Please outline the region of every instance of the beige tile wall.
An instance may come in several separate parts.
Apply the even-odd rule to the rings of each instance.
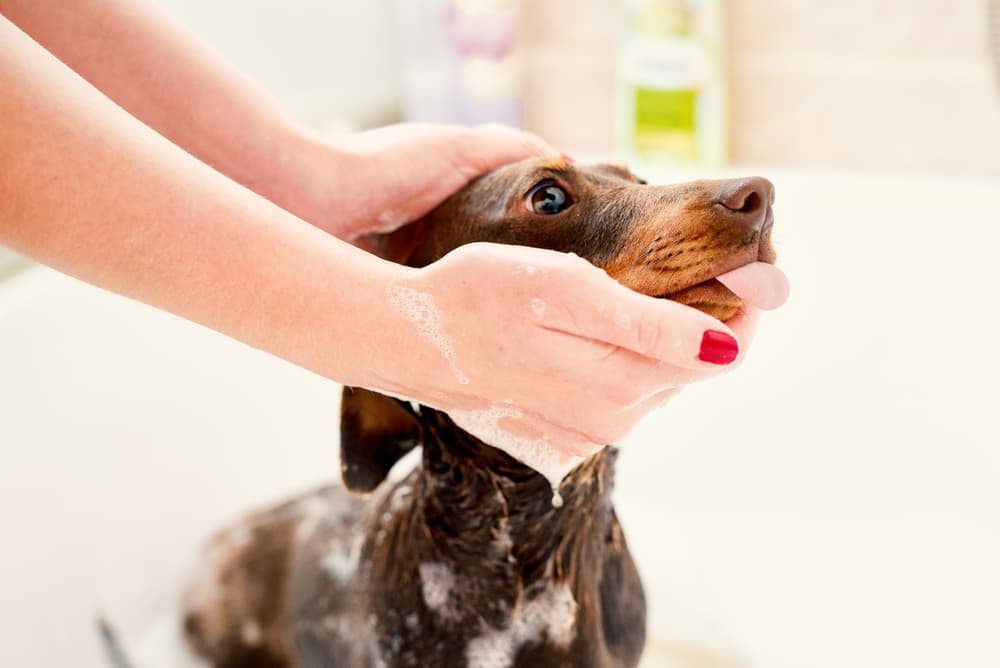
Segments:
[[[621,18],[621,0],[521,0],[524,10],[526,104],[525,109],[525,125],[568,151],[601,152],[611,149],[613,144],[615,62]]]
[[[989,178],[1000,177],[1000,91],[988,55],[987,0],[842,0],[833,4],[822,0],[732,0],[729,5],[733,156],[735,161],[948,173]],[[527,125],[569,150],[594,151],[613,147],[614,88],[620,0],[537,0],[526,3]]]

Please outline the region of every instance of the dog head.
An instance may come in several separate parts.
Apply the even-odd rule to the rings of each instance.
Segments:
[[[647,184],[620,165],[577,166],[558,159],[534,159],[502,167],[476,179],[417,222],[372,240],[372,247],[385,259],[416,267],[426,266],[458,247],[475,241],[514,244],[575,253],[601,268],[625,286],[651,296],[666,298],[695,307],[723,321],[737,314],[743,301],[714,278],[753,261],[774,262],[775,256],[771,242],[773,185],[759,177],[657,186]],[[347,388],[342,401],[341,450],[343,477],[349,489],[369,491],[380,483],[394,463],[421,440],[420,418],[405,404],[372,392]]]

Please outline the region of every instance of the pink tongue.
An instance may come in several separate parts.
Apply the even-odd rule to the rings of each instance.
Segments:
[[[757,261],[746,265],[716,277],[718,281],[749,304],[765,310],[775,309],[784,304],[787,299],[790,287],[789,282],[784,273],[771,264]]]

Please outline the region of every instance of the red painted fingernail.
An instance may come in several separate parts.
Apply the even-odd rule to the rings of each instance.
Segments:
[[[713,330],[706,330],[703,335],[698,359],[702,361],[720,365],[732,363],[737,357],[739,352],[738,341],[725,332]]]

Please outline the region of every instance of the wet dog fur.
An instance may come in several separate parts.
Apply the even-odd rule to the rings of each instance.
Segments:
[[[204,574],[188,591],[183,626],[192,648],[211,665],[220,668],[534,667],[623,668],[638,665],[645,638],[645,602],[641,583],[611,502],[616,450],[608,446],[572,471],[559,488],[564,504],[554,508],[550,484],[543,476],[459,428],[444,413],[357,388],[345,388],[342,401],[341,456],[344,486],[333,485],[249,517],[215,536],[206,551]],[[618,164],[578,167],[560,160],[532,160],[501,168],[474,181],[421,220],[390,234],[370,239],[371,248],[385,258],[416,267],[431,263],[462,244],[479,241],[527,245],[575,253],[601,267],[624,285],[649,295],[674,299],[725,320],[741,310],[742,301],[712,278],[754,260],[774,261],[770,239],[773,187],[763,179],[705,181],[669,186],[649,186]],[[400,482],[384,480],[393,464],[416,445],[422,445],[421,463]]]

